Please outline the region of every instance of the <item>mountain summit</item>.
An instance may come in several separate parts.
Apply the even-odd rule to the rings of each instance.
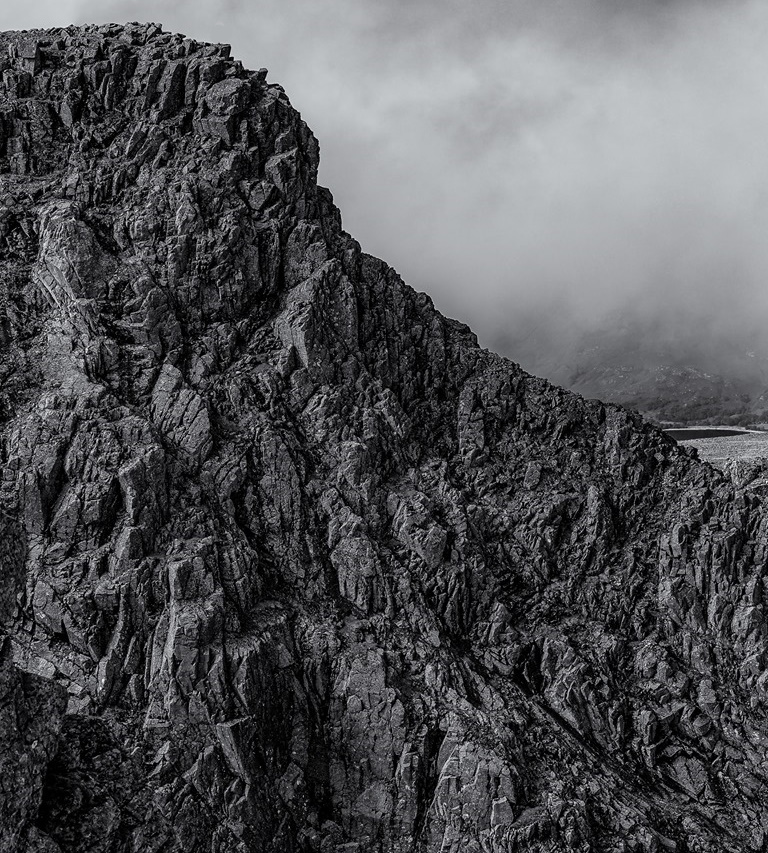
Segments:
[[[466,327],[448,319],[343,231],[329,191],[317,186],[318,143],[279,87],[230,58],[229,49],[165,33],[158,26],[133,24],[0,34],[0,431],[2,435],[0,649],[0,851],[184,853],[612,851],[758,851],[768,844],[768,661],[765,638],[766,512],[756,471],[716,472],[632,414],[561,391],[484,349]]]

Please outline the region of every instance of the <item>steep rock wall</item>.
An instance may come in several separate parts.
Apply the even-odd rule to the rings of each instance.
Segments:
[[[569,395],[479,347],[469,329],[445,317],[345,233],[329,192],[317,186],[318,144],[280,88],[230,58],[227,46],[199,44],[148,24],[0,34],[0,372],[4,476],[0,496],[24,552],[26,587],[14,603],[12,639],[17,667],[69,696],[54,748],[35,760],[45,776],[18,825],[53,851],[490,851],[740,851],[765,849],[767,835],[766,514],[757,480],[725,478],[627,412]]]

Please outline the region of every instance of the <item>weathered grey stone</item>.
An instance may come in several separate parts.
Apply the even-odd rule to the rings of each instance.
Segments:
[[[318,144],[280,88],[231,59],[225,46],[199,44],[149,24],[0,34],[0,427],[5,451],[0,496],[3,544],[0,649],[0,826],[1,850],[385,853],[599,851],[760,851],[768,838],[766,583],[768,527],[762,466],[736,466],[725,476],[703,465],[631,413],[569,395],[481,348],[468,328],[445,317],[345,233],[329,192],[317,186]]]

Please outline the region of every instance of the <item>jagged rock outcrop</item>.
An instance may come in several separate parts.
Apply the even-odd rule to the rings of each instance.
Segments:
[[[9,545],[2,571],[27,577],[8,614],[16,669],[2,657],[2,678],[26,713],[4,727],[26,776],[1,803],[5,848],[65,851],[322,851],[401,853],[408,851],[755,851],[768,849],[768,660],[765,641],[766,510],[756,474],[720,474],[621,408],[582,401],[480,348],[468,328],[448,320],[344,232],[329,191],[317,186],[318,144],[280,88],[230,58],[228,48],[131,25],[0,34],[0,354],[3,457],[2,505]]]
[[[0,588],[0,852],[7,853],[18,851],[54,851],[57,847],[35,824],[41,800],[44,781],[50,763],[57,751],[66,705],[66,691],[50,679],[30,672],[21,671],[13,664],[12,643],[6,629],[13,616],[18,592],[23,585],[24,551],[20,531],[0,507],[0,566],[2,570],[2,584]],[[52,778],[47,780],[49,786],[56,784]]]

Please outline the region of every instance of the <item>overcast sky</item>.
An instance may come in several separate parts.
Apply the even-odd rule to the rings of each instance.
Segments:
[[[385,258],[412,286],[429,292],[444,311],[472,323],[486,342],[542,306],[568,324],[629,304],[649,312],[661,305],[697,304],[729,318],[735,328],[768,314],[768,4],[761,0],[418,0],[188,0],[184,2],[31,1],[1,5],[0,29],[148,19],[202,40],[231,42],[235,55],[251,68],[266,66],[317,135],[321,145],[321,181],[332,189],[346,226],[366,250]]]

